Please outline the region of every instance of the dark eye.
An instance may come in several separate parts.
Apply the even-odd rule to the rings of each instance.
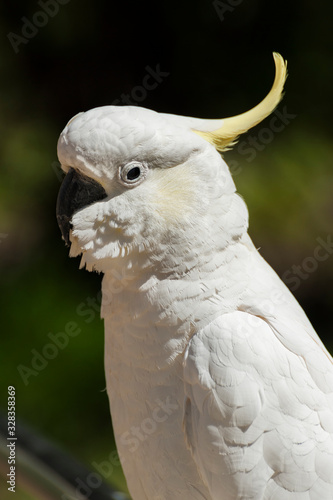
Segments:
[[[137,161],[133,161],[119,168],[119,181],[127,187],[134,187],[143,181],[148,171],[148,167],[146,163],[142,162],[142,163]]]
[[[126,176],[127,180],[132,181],[136,179],[140,176],[141,172],[140,168],[137,166],[132,168],[127,172]]]

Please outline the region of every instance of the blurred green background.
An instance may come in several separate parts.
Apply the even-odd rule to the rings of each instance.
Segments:
[[[272,51],[279,51],[288,61],[289,75],[284,99],[278,108],[284,117],[273,123],[269,118],[241,138],[234,150],[225,154],[239,191],[247,202],[250,214],[250,234],[263,255],[290,287],[329,349],[333,350],[332,290],[333,260],[329,244],[332,238],[333,188],[332,102],[333,68],[332,2],[295,1],[291,2],[255,0],[139,2],[80,2],[76,0],[19,1],[1,3],[0,82],[0,181],[1,355],[1,407],[5,408],[7,385],[15,385],[17,415],[94,470],[92,463],[107,459],[114,445],[104,378],[103,357],[103,327],[97,308],[101,276],[78,270],[79,259],[69,259],[55,219],[55,203],[62,176],[56,158],[56,140],[68,119],[78,112],[100,105],[128,102],[163,112],[213,118],[238,114],[252,107],[266,95],[274,78]],[[70,321],[79,332],[63,349],[49,347],[47,364],[32,365],[34,356],[51,343],[50,334],[64,332]],[[115,467],[108,480],[121,488],[125,488],[119,465]],[[145,76],[157,73],[155,88],[147,89]],[[315,259],[318,244],[326,260]],[[81,315],[88,308],[91,314]]]

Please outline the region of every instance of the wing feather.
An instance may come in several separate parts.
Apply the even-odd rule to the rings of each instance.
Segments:
[[[322,500],[333,500],[333,437],[331,425],[333,418],[332,395],[321,390],[308,367],[306,359],[287,348],[271,326],[259,317],[254,322],[249,313],[238,311],[220,316],[192,338],[185,355],[184,365],[185,399],[184,427],[187,443],[193,455],[200,475],[208,487],[213,499],[225,500],[244,499]],[[327,367],[326,353],[313,341],[314,358]]]

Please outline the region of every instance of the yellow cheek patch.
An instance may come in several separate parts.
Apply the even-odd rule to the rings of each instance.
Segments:
[[[178,221],[192,211],[195,204],[195,194],[196,190],[195,181],[191,172],[191,168],[187,163],[176,167],[163,169],[157,169],[152,171],[152,180],[153,187],[150,202],[155,211],[163,218],[168,221]]]

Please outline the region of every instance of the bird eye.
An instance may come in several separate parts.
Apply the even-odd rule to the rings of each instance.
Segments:
[[[140,176],[141,172],[140,168],[136,166],[136,167],[131,168],[127,173],[126,176],[127,180],[131,181],[135,180]]]
[[[144,163],[134,161],[127,164],[119,169],[119,177],[120,181],[128,187],[133,187],[140,183],[146,176],[148,170],[148,166]]]

